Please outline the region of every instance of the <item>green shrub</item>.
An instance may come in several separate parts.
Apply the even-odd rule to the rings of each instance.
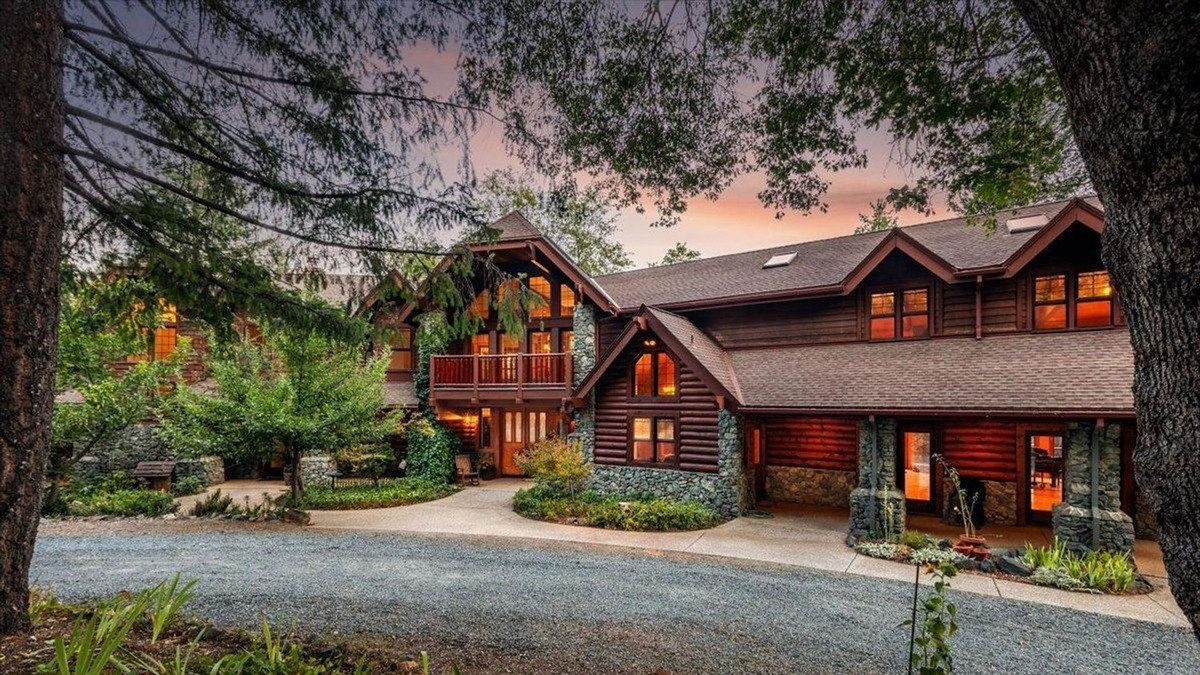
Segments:
[[[1050,547],[1036,547],[1026,542],[1023,557],[1026,564],[1033,570],[1043,567],[1055,569],[1061,567],[1071,554],[1061,540],[1056,539]]]
[[[233,501],[232,497],[222,495],[220,488],[202,498],[196,501],[193,505],[190,511],[190,515],[197,517],[206,517],[222,515],[228,512],[232,506]]]
[[[454,457],[460,450],[460,441],[445,425],[425,415],[414,416],[405,428],[407,443],[407,475],[445,483],[451,482],[455,476]]]
[[[1035,583],[1073,590],[1087,588],[1110,593],[1125,593],[1132,587],[1137,577],[1135,565],[1128,554],[1093,551],[1081,556],[1068,550],[1063,542],[1056,539],[1051,547],[1035,547],[1025,544],[1024,560],[1034,571],[1031,580]]]
[[[301,499],[301,508],[319,510],[343,510],[381,508],[411,504],[440,498],[456,492],[458,488],[445,482],[416,477],[407,477],[398,479],[383,479],[376,485],[366,485],[334,488],[328,487],[311,487],[304,492]]]
[[[1054,587],[1066,590],[1079,590],[1084,588],[1084,583],[1076,579],[1060,568],[1044,567],[1040,567],[1035,569],[1028,578],[1034,584]]]
[[[908,547],[915,551],[926,548],[932,547],[934,543],[928,535],[914,530],[905,530],[902,534],[898,543]]]
[[[175,496],[185,496],[194,495],[204,491],[206,486],[204,480],[197,476],[184,476],[173,482],[171,488],[171,493]]]
[[[562,494],[578,494],[591,474],[591,465],[586,461],[580,441],[569,442],[557,437],[550,437],[534,443],[517,455],[516,462],[519,468],[547,490]]]
[[[150,490],[130,489],[123,489],[110,492],[101,492],[77,495],[70,503],[70,514],[78,516],[101,515],[110,515],[128,517],[138,516],[155,517],[176,511],[178,506],[170,494]]]
[[[614,497],[601,497],[589,491],[573,495],[565,495],[541,485],[518,491],[514,498],[514,511],[526,517],[543,520],[560,521],[577,518],[585,525],[609,529],[641,531],[668,531],[705,529],[719,524],[722,520],[716,512],[697,502],[651,498],[625,499]]]
[[[951,564],[956,565],[967,560],[968,557],[952,549],[942,549],[934,547],[928,547],[914,550],[908,559],[915,564],[923,565],[934,564],[941,566],[947,564]]]

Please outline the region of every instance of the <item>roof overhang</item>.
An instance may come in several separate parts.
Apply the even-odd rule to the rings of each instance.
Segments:
[[[1010,419],[1014,418],[1029,419],[1033,418],[1050,419],[1135,419],[1137,414],[1132,410],[1090,410],[1059,410],[1039,408],[975,408],[964,406],[952,408],[892,408],[870,407],[791,407],[769,406],[742,406],[738,411],[745,414],[770,415],[804,415],[846,417],[867,417],[872,415],[893,417],[978,418]]]
[[[1082,199],[1076,198],[1070,202],[1006,261],[1003,267],[1002,277],[1009,278],[1015,276],[1059,237],[1075,224],[1079,223],[1098,233],[1102,233],[1104,229],[1104,213]]]

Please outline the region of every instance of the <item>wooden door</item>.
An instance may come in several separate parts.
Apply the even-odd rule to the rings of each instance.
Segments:
[[[751,482],[754,497],[756,501],[766,498],[765,433],[764,425],[760,422],[749,422],[746,427],[745,442],[745,451],[747,471]]]
[[[520,410],[504,410],[502,416],[500,456],[500,474],[506,476],[519,476],[523,474],[515,462],[515,455],[525,447],[526,427],[524,412]]]

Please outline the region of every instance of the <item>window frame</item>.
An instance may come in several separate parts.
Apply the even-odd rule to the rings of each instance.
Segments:
[[[412,373],[415,369],[415,332],[412,327],[402,326],[396,326],[391,329],[396,331],[395,336],[407,335],[407,346],[403,347],[396,347],[396,340],[389,339],[388,342],[390,350],[389,360],[387,372],[402,373]],[[392,360],[397,352],[408,352],[408,368],[392,368]]]
[[[680,361],[659,343],[656,338],[646,338],[654,340],[656,344],[651,346],[645,345],[637,352],[628,365],[628,372],[627,399],[633,401],[651,402],[662,401],[677,401],[680,396]],[[673,363],[674,377],[674,395],[658,395],[659,387],[659,354],[664,356]],[[651,380],[650,385],[651,395],[637,394],[636,383],[636,372],[637,364],[643,355],[651,355]]]
[[[866,339],[871,342],[886,342],[930,339],[933,335],[933,315],[934,297],[932,284],[916,284],[907,286],[878,289],[865,289]],[[904,295],[916,291],[925,291],[925,312],[906,312],[904,308]],[[926,323],[925,335],[904,336],[904,318],[924,315]],[[892,337],[882,338],[873,337],[871,325],[875,319],[892,318]],[[888,314],[874,314],[872,298],[880,295],[892,295],[892,312]]]
[[[627,446],[626,461],[628,465],[641,467],[652,468],[679,469],[680,463],[680,412],[674,411],[637,409],[628,411],[627,416]],[[648,441],[651,445],[653,459],[649,461],[640,461],[635,459],[634,452],[634,428],[636,419],[650,419],[650,437]],[[668,420],[672,422],[673,437],[671,443],[673,450],[673,456],[667,461],[659,461],[658,444],[666,442],[658,440],[658,422]]]
[[[1078,270],[1050,269],[1043,271],[1030,271],[1029,276],[1029,303],[1028,328],[1031,332],[1046,333],[1080,330],[1102,330],[1118,326],[1119,302],[1112,284],[1111,273],[1104,268]],[[1107,323],[1087,326],[1080,326],[1078,322],[1078,307],[1081,301],[1085,303],[1106,300],[1109,304]],[[1110,294],[1106,296],[1094,296],[1078,297],[1080,276],[1101,273],[1108,275]],[[1064,299],[1060,301],[1037,301],[1037,288],[1038,280],[1057,276],[1063,276]],[[1065,321],[1063,327],[1047,328],[1038,328],[1037,323],[1037,307],[1063,305],[1065,309]]]
[[[540,275],[531,275],[526,280],[525,286],[529,292],[544,300],[544,305],[529,305],[527,312],[527,319],[532,320],[543,320],[555,317],[555,284],[548,276]],[[533,288],[534,280],[539,280],[545,284],[545,295]]]

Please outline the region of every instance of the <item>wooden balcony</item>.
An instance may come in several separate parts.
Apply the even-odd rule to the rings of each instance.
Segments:
[[[430,396],[434,401],[465,400],[476,402],[483,400],[502,400],[518,402],[533,399],[543,400],[569,398],[572,393],[572,359],[569,353],[521,353],[493,355],[436,355],[431,358],[430,379]]]

